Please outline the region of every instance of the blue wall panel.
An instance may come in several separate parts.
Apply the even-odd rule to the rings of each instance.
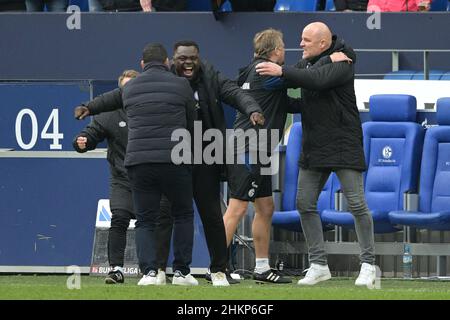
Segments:
[[[108,182],[109,170],[105,159],[60,159],[18,158],[0,158],[0,265],[39,266],[60,266],[73,265],[90,266],[98,199],[108,198]]]
[[[73,111],[74,107],[85,101],[90,99],[88,82],[61,83],[4,83],[0,84],[0,111],[2,115],[0,118],[0,148],[11,148],[17,150],[43,151],[58,150],[73,150],[72,145],[73,138],[85,124],[75,120]],[[59,125],[58,132],[63,134],[63,138],[56,143],[61,144],[62,149],[51,149],[52,139],[42,139],[41,134],[51,114],[53,109],[58,109],[58,113]],[[30,109],[36,117],[37,125],[34,129],[37,136],[36,142],[31,149],[32,129],[32,121],[29,114],[22,117],[19,128],[17,132],[21,132],[22,141],[25,145],[30,144],[30,148],[22,148],[17,141],[16,129],[16,122],[19,112],[24,109]],[[48,132],[53,133],[53,121],[49,128]]]
[[[139,62],[144,45],[149,42],[162,42],[171,54],[174,42],[185,39],[192,39],[199,43],[202,56],[213,63],[229,77],[236,76],[238,68],[248,64],[253,55],[252,40],[255,33],[269,27],[277,28],[284,32],[284,38],[287,48],[299,48],[301,30],[305,25],[314,21],[324,21],[339,35],[355,48],[372,49],[421,49],[449,49],[450,37],[448,30],[449,16],[445,13],[381,13],[381,29],[367,29],[367,20],[370,15],[366,13],[233,13],[224,15],[223,19],[216,21],[212,13],[161,12],[157,13],[81,13],[80,30],[69,30],[66,26],[66,21],[69,15],[64,13],[44,14],[14,14],[0,13],[0,38],[5,45],[0,52],[0,79],[87,79],[108,80],[115,79],[125,69],[140,69]],[[356,66],[357,73],[387,73],[391,67],[391,53],[377,54],[360,52]],[[430,54],[431,68],[450,70],[450,61],[449,56]],[[419,69],[422,65],[421,54],[415,54],[413,58],[405,60],[408,68]],[[294,63],[299,57],[299,52],[287,52],[287,63]]]

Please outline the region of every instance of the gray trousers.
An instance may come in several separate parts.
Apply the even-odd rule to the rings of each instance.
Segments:
[[[317,210],[317,202],[320,194],[331,173],[331,170],[318,170],[304,169],[300,168],[297,195],[297,208],[300,213],[302,227],[307,243],[309,255],[309,262],[323,265],[327,265],[327,256],[324,245],[323,229],[321,220]],[[374,234],[372,217],[365,201],[362,172],[349,169],[340,169],[335,171],[341,184],[341,188],[347,200],[349,209],[354,216],[356,232],[361,251],[360,257],[361,263],[375,264],[374,243]]]

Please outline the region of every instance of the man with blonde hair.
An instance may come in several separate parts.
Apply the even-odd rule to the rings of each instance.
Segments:
[[[246,141],[244,146],[233,144],[232,148],[238,159],[245,159],[244,162],[227,165],[227,173],[231,197],[224,219],[228,247],[240,221],[247,212],[249,201],[254,202],[255,213],[252,225],[252,231],[255,250],[256,264],[253,277],[257,282],[276,283],[290,283],[291,279],[283,276],[276,270],[269,267],[269,251],[270,231],[274,205],[272,195],[271,174],[262,174],[262,170],[267,168],[270,164],[262,163],[261,158],[250,160],[256,154],[260,155],[261,150],[269,158],[283,134],[287,113],[299,112],[301,107],[300,100],[288,97],[287,93],[288,83],[276,76],[259,75],[256,71],[256,65],[265,62],[270,62],[279,66],[284,65],[285,53],[283,35],[280,31],[270,28],[257,33],[254,37],[254,59],[248,66],[240,70],[238,84],[244,89],[256,100],[262,109],[265,120],[264,124],[259,126],[255,131],[257,138]],[[234,129],[241,129],[245,132],[249,132],[252,128],[245,115],[238,111],[234,125]],[[340,54],[331,58],[327,56],[320,61],[321,64],[331,63],[334,58],[344,58]],[[278,137],[275,142],[270,136],[277,131]],[[256,145],[250,141],[257,141]]]

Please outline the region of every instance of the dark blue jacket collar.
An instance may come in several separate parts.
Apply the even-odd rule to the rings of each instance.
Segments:
[[[162,69],[168,71],[169,71],[169,69],[164,63],[158,62],[152,62],[154,61],[146,63],[143,70],[144,72],[152,68]]]

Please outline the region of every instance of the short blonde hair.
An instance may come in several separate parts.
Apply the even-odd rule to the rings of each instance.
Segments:
[[[282,32],[274,29],[270,28],[259,32],[256,34],[253,40],[254,52],[254,58],[269,58],[271,52],[278,48],[284,48],[283,36]]]
[[[121,87],[122,87],[122,82],[124,79],[125,78],[136,78],[139,74],[140,73],[134,70],[125,70],[118,79],[118,86]]]

